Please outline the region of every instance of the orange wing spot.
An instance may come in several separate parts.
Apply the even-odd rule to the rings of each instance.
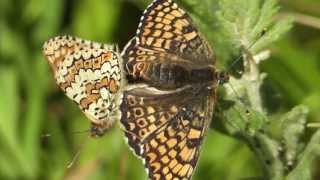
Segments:
[[[194,31],[189,33],[184,35],[188,41],[189,41],[195,38],[196,36],[197,38],[197,33]]]
[[[173,16],[178,17],[182,17],[183,15],[180,11],[176,10],[174,10],[170,12]]]
[[[178,163],[179,162],[175,159],[173,159],[169,164],[170,169],[173,169]]]
[[[119,87],[117,83],[114,79],[111,79],[109,86],[110,92],[112,93],[116,93],[119,89]]]
[[[154,8],[157,10],[162,10],[163,8],[163,6],[162,5],[158,5],[158,6]]]
[[[172,29],[173,28],[169,25],[165,25],[163,29],[166,31],[168,31]]]
[[[174,137],[173,139],[170,139],[170,140],[166,142],[167,146],[170,148],[174,147],[177,143],[177,141]]]
[[[148,119],[150,123],[152,123],[156,121],[155,117],[152,115],[150,116],[148,116],[147,119]]]
[[[186,166],[185,164],[179,172],[179,175],[183,177],[186,176],[190,168],[192,168],[192,166],[188,164],[186,164]]]
[[[104,78],[100,81],[102,82],[97,83],[96,86],[97,89],[100,89],[104,87],[107,88],[109,87],[109,81],[107,77]]]
[[[163,42],[166,40],[162,39],[157,39],[155,43],[154,44],[155,47],[161,48],[163,44]]]
[[[163,143],[167,141],[168,140],[164,134],[164,132],[161,132],[161,133],[157,135],[157,140],[158,138],[160,142]]]
[[[167,7],[164,9],[162,10],[167,13],[170,12],[170,8],[168,7]]]
[[[86,94],[92,94],[92,90],[96,87],[91,83],[89,83],[85,85],[85,88]]]
[[[154,180],[161,180],[161,175],[159,174],[154,174],[153,176]]]
[[[178,108],[176,106],[172,106],[170,109],[171,112],[176,113],[178,112]]]
[[[167,19],[171,20],[175,19],[175,16],[171,15],[172,14],[168,14],[164,17]]]
[[[150,166],[153,172],[156,172],[160,170],[161,166],[161,164],[157,162],[153,163],[150,165]]]
[[[172,170],[173,173],[177,174],[179,171],[183,166],[181,164],[177,164]]]
[[[173,177],[172,173],[170,173],[165,176],[166,180],[171,180]]]
[[[98,57],[94,59],[93,62],[93,69],[100,69],[101,67],[101,57]]]
[[[192,174],[194,168],[192,167],[194,166],[190,166],[187,176],[190,177]]]
[[[189,132],[188,137],[190,139],[198,139],[201,135],[201,131],[195,129],[191,129]]]
[[[129,123],[129,128],[131,131],[135,129],[135,127],[136,127],[134,123]]]
[[[170,49],[171,41],[172,40],[166,40],[164,47],[166,49]]]
[[[92,94],[90,95],[86,98],[81,99],[80,104],[80,106],[84,109],[88,109],[90,105],[91,104],[97,101],[97,100],[100,96],[97,94]]]
[[[148,16],[146,19],[146,22],[148,22],[152,21],[153,19],[153,17],[152,16]],[[151,22],[151,23],[152,23],[153,22]]]
[[[148,129],[150,132],[156,130],[158,128],[153,124],[149,126]]]
[[[171,21],[167,19],[163,19],[162,23],[163,21],[163,25],[164,24],[168,25],[171,24],[172,21]]]
[[[194,157],[195,149],[189,149],[189,148],[185,146],[182,150],[180,154],[182,160],[187,161],[189,161]]]
[[[166,39],[170,39],[174,36],[173,33],[167,32],[165,32],[162,37]]]
[[[157,22],[162,22],[162,18],[158,17],[156,17],[154,21]]]
[[[169,2],[164,2],[163,5],[165,6],[169,6],[170,5]]]
[[[147,109],[148,114],[152,114],[156,112],[155,110],[152,106],[148,106]]]
[[[71,83],[74,79],[74,74],[69,73],[66,77],[65,75],[65,80],[68,85],[69,87]]]
[[[156,29],[162,29],[165,25],[161,23],[157,23],[155,26]]]
[[[77,60],[79,61],[75,61],[75,66],[77,70],[79,70],[83,68],[84,67],[83,60]]]
[[[160,37],[161,33],[161,31],[160,30],[156,30],[153,34],[154,37]]]
[[[167,150],[164,145],[160,145],[162,146],[159,146],[158,150],[161,155],[164,155],[167,151]]]
[[[61,83],[59,84],[60,88],[64,91],[66,91],[66,89],[71,85],[67,82],[63,83]]]
[[[89,60],[85,60],[84,63],[84,68],[87,69],[92,69],[92,62],[90,58]]]
[[[163,123],[167,121],[166,117],[163,115],[162,115],[159,120],[162,124]]]
[[[143,36],[148,36],[151,32],[152,31],[148,28],[146,28],[145,30],[144,28]]]
[[[75,66],[71,66],[68,70],[69,74],[73,75],[77,74],[77,70]]]
[[[158,17],[162,17],[166,14],[160,11],[157,15]]]
[[[150,12],[150,15],[154,15],[156,12],[157,11],[153,10]]]
[[[176,131],[172,129],[172,128],[171,126],[168,130],[168,133],[169,137],[173,137],[176,133]]]
[[[184,23],[184,21],[183,21],[179,19],[179,21],[178,19],[174,25],[174,27],[175,27],[180,30],[184,29],[182,28],[186,26]]]
[[[152,45],[152,44],[154,40],[154,38],[152,37],[148,37],[146,43],[148,45]]]
[[[161,162],[164,162],[162,163],[167,164],[170,160],[168,156],[165,156],[161,158]],[[163,173],[165,174],[168,172],[164,173],[166,172]],[[166,168],[167,168],[167,167],[166,166]],[[168,170],[169,172],[169,169]]]
[[[148,159],[150,163],[151,163],[156,160],[157,156],[155,153],[148,153],[147,156]]]
[[[111,61],[113,57],[113,53],[109,52],[105,53],[102,55],[102,60],[101,64],[104,64],[106,62]]]
[[[177,151],[176,151],[172,149],[173,150],[170,150],[168,154],[171,158],[175,158],[177,154]]]
[[[153,140],[150,141],[151,146],[154,148],[156,148],[158,146],[158,142],[157,141],[153,139]]]

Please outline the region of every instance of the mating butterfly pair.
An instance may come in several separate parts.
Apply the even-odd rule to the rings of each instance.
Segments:
[[[215,70],[215,59],[210,47],[200,35],[189,16],[171,0],[155,0],[144,12],[135,37],[130,41],[121,54],[121,58],[115,47],[91,42],[68,36],[54,38],[44,44],[44,53],[53,69],[57,83],[70,99],[76,102],[84,113],[90,120],[92,124],[91,135],[96,136],[102,136],[112,125],[114,121],[119,119],[123,127],[129,146],[134,150],[135,154],[143,159],[150,179],[190,179],[193,173],[200,154],[200,148],[212,118],[217,82],[217,74]],[[123,84],[125,75],[129,84]]]

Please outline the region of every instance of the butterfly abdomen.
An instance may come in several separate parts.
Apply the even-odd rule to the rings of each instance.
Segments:
[[[205,83],[212,82],[216,80],[215,74],[215,70],[213,68],[209,67],[200,68],[192,69],[176,64],[157,64],[152,67],[152,69],[149,75],[148,75],[150,78],[150,82],[152,82],[154,86],[163,89],[172,89],[181,87],[188,84],[192,84]]]

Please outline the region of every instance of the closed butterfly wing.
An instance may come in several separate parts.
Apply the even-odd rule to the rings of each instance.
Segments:
[[[125,92],[121,109],[123,115],[121,119],[129,145],[135,152],[139,156],[143,159],[150,179],[164,179],[168,180],[175,179],[190,179],[196,166],[200,151],[201,143],[209,125],[212,117],[213,100],[215,93],[213,89],[208,89],[204,86],[200,87],[189,87],[191,86],[171,92],[169,91],[160,91],[153,88],[146,87],[142,88],[134,88]]]
[[[60,36],[47,41],[44,45],[44,54],[53,70],[56,82],[68,97],[74,101],[91,121],[93,126],[92,131],[92,136],[100,136],[104,134],[104,132],[112,126],[115,119],[119,118],[117,107],[119,103],[119,91],[121,83],[121,69],[119,56],[116,50],[113,46],[105,45],[69,36]]]

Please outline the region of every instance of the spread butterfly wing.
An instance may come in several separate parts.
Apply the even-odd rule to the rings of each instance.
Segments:
[[[191,76],[189,70],[192,69],[199,69],[210,66],[211,68],[214,64],[214,57],[207,42],[202,38],[197,30],[192,23],[191,18],[171,0],[155,0],[146,10],[143,15],[135,38],[128,43],[122,54],[125,65],[126,63],[125,70],[130,78],[150,83],[154,83],[153,85],[157,86],[157,84],[166,84],[169,88],[178,83],[183,84],[183,81],[188,81],[188,77]]]
[[[152,4],[146,9],[141,19],[137,32],[136,38],[139,45],[146,48],[164,52],[178,55],[180,58],[192,61],[198,61],[198,64],[202,62],[208,64],[212,64],[213,56],[209,46],[206,42],[200,35],[198,31],[194,25],[191,19],[185,11],[178,7],[178,5],[172,0],[154,0]]]
[[[124,98],[121,106],[121,110],[123,114],[121,121],[124,127],[129,146],[135,151],[135,153],[143,159],[150,179],[190,179],[199,157],[201,143],[209,125],[212,117],[212,110],[213,104],[207,104],[213,102],[214,92],[205,88],[186,87],[175,92],[161,91],[144,88],[135,88],[124,93]]]
[[[122,55],[124,62],[126,71],[128,75],[129,84],[132,80],[136,83],[140,83],[144,82],[149,84],[155,87],[160,87],[168,89],[173,89],[184,85],[189,83],[192,75],[191,71],[194,69],[208,68],[208,65],[199,64],[189,61],[182,59],[176,55],[170,54],[164,52],[147,49],[136,45],[136,39],[133,39],[128,45],[124,51]]]
[[[176,93],[176,91],[164,93],[154,88],[146,87],[133,87],[132,89],[124,92],[123,97],[122,103],[120,107],[122,113],[121,122],[125,130],[125,134],[128,138],[129,145],[133,148],[137,155],[140,155],[140,145],[142,141],[152,133],[159,129],[160,127],[164,127],[168,122],[174,116],[178,113],[178,107],[181,107],[184,101],[191,97],[185,97],[185,91],[180,91]]]
[[[46,42],[44,46],[44,55],[48,60],[53,70],[56,82],[60,88],[64,91],[66,95],[76,103],[93,124],[101,127],[107,129],[113,124],[113,120],[111,117],[117,113],[116,107],[119,102],[117,95],[119,91],[121,80],[120,64],[118,55],[114,47],[76,38],[68,36],[54,38]]]

